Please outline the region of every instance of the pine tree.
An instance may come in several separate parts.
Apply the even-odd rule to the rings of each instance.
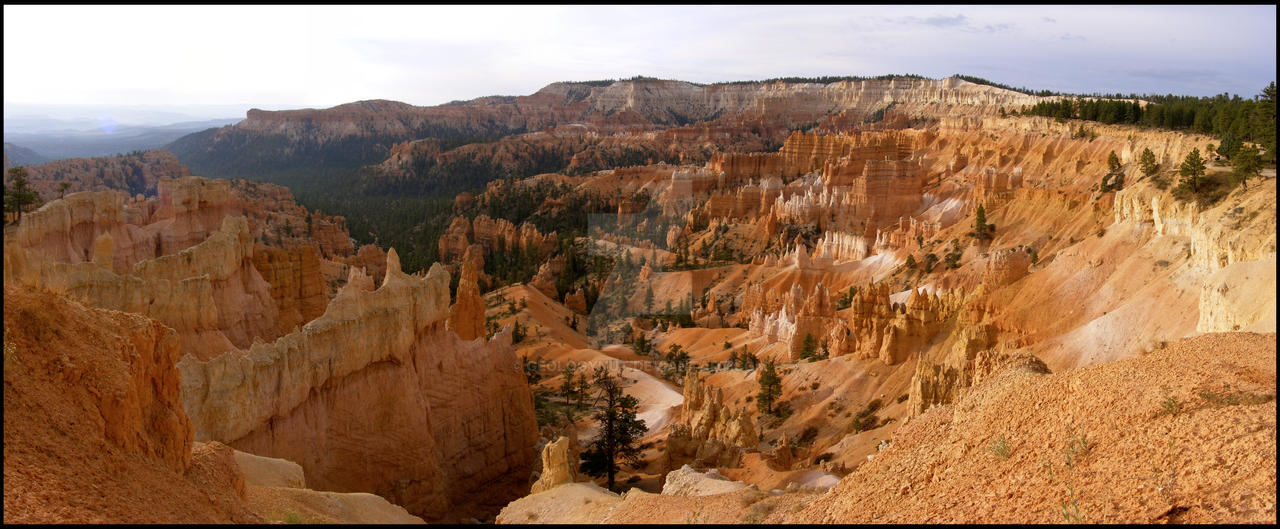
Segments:
[[[1232,132],[1228,131],[1224,136],[1221,143],[1218,147],[1216,151],[1220,156],[1229,159],[1236,155],[1237,151],[1241,148],[1242,144],[1240,140]]]
[[[1139,160],[1143,174],[1147,176],[1153,176],[1158,170],[1158,165],[1156,162],[1153,152],[1148,148],[1144,148]]]
[[[581,472],[594,476],[606,475],[607,489],[614,489],[616,475],[622,465],[634,466],[639,463],[642,450],[639,446],[639,440],[647,430],[645,423],[637,418],[638,400],[622,391],[619,380],[609,375],[603,368],[597,368],[592,386],[598,391],[595,417],[599,430],[599,435],[582,454]]]
[[[575,395],[578,386],[575,379],[575,374],[579,366],[572,362],[567,363],[562,371],[562,376],[561,393],[566,402],[570,402]]]
[[[773,414],[775,401],[781,393],[781,380],[776,371],[775,365],[773,361],[765,361],[763,370],[760,376],[759,381],[760,389],[756,397],[756,402],[758,410],[764,413]]]
[[[816,356],[817,350],[817,344],[812,334],[806,333],[805,337],[802,343],[802,347],[800,355],[800,359],[811,360]]]
[[[986,222],[985,210],[983,205],[979,204],[976,211],[974,228],[976,234],[979,239],[984,239],[988,238],[988,226]]]
[[[1233,165],[1233,177],[1240,182],[1241,185],[1247,187],[1247,179],[1257,175],[1261,168],[1261,161],[1258,148],[1251,146],[1245,146],[1237,149]]]
[[[541,370],[541,360],[529,361],[527,355],[523,355],[521,359],[528,384],[532,386],[538,383],[542,379]]]
[[[689,354],[678,344],[672,344],[664,359],[673,365],[675,372],[678,376],[682,377],[687,370],[690,358]]]
[[[581,410],[584,406],[584,401],[590,392],[592,383],[591,383],[585,373],[578,377],[575,389],[576,405],[576,409]]]
[[[518,320],[516,320],[513,325],[512,336],[512,342],[513,344],[522,342],[526,336],[526,334]]]
[[[1206,168],[1205,163],[1199,152],[1198,148],[1191,151],[1184,160],[1180,167],[1180,175],[1184,178],[1183,183],[1189,186],[1193,191],[1198,192],[1200,183],[1205,174]]]
[[[1114,150],[1109,153],[1107,163],[1110,171],[1114,172],[1119,170],[1121,166],[1121,163]]]
[[[8,173],[12,186],[6,185],[4,189],[4,211],[9,212],[17,212],[16,221],[20,221],[22,213],[31,205],[36,204],[39,200],[39,194],[30,187],[27,169],[22,166],[10,168]]]

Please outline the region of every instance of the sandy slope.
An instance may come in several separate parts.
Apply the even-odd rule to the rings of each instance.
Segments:
[[[963,522],[1048,523],[1079,519],[1091,522],[1275,522],[1276,408],[1276,338],[1274,334],[1233,333],[1205,335],[1183,340],[1143,357],[1047,375],[1006,372],[971,390],[951,407],[937,407],[900,429],[889,448],[846,478],[836,489],[790,520],[800,522],[958,523]],[[1166,398],[1180,402],[1179,413],[1164,413]],[[1002,440],[1009,447],[1006,458],[994,446]]]

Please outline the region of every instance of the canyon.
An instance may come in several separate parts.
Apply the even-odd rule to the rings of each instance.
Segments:
[[[252,111],[238,124],[185,137],[167,151],[59,162],[27,169],[45,204],[5,228],[5,517],[20,521],[258,522],[300,518],[315,522],[678,523],[1275,522],[1275,167],[1209,201],[1190,200],[1178,190],[1178,166],[1193,151],[1212,153],[1213,136],[1007,113],[1054,99],[951,78],[898,77],[827,82],[697,84],[654,80],[552,84],[529,96],[484,98],[431,107],[370,100],[321,110]],[[304,192],[270,182],[272,167],[300,170],[346,163],[346,190],[445,200],[439,218],[410,220],[413,245],[429,245],[437,261],[418,270],[401,265],[409,248],[357,243],[346,218],[299,204]],[[605,425],[569,396],[597,369],[618,379],[645,428],[613,488],[580,465]],[[1233,183],[1230,168],[1210,162],[1207,178]],[[763,404],[765,372],[779,376],[775,399]],[[1143,170],[1143,152],[1152,153],[1159,168]]]

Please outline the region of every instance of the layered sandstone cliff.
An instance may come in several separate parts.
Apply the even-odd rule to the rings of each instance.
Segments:
[[[186,352],[205,358],[235,348],[247,348],[255,339],[271,340],[322,314],[327,299],[322,278],[323,244],[299,242],[284,249],[254,243],[253,229],[261,230],[274,222],[266,219],[297,214],[297,206],[282,200],[266,203],[248,201],[227,181],[188,177],[175,180],[161,179],[157,198],[137,200],[115,191],[74,193],[25,216],[22,222],[6,240],[5,279],[31,286],[40,285],[102,307],[148,315],[178,330]],[[258,223],[234,214],[257,211]]]
[[[485,255],[520,251],[524,251],[531,248],[536,250],[538,260],[547,256],[556,248],[556,233],[542,234],[532,224],[524,223],[518,227],[505,219],[494,219],[484,215],[480,215],[469,221],[463,217],[455,217],[438,242],[441,260],[445,262],[455,262],[461,259],[473,244],[481,247]]]
[[[246,354],[230,353],[204,362],[190,357],[182,361],[184,402],[194,424],[197,439],[220,440],[247,452],[298,461],[317,488],[345,491],[373,491],[429,520],[455,520],[467,513],[483,514],[485,503],[521,493],[527,475],[537,434],[529,391],[510,344],[510,333],[501,333],[488,343],[466,342],[444,328],[449,315],[448,275],[437,265],[424,278],[404,275],[394,251],[388,254],[386,277],[377,290],[366,291],[373,283],[357,269],[322,317],[272,343],[255,343]]]
[[[244,217],[226,217],[221,229],[202,243],[177,253],[137,263],[129,273],[119,274],[94,262],[69,263],[47,262],[45,253],[26,250],[18,244],[7,244],[5,254],[6,282],[50,289],[95,306],[150,316],[179,331],[185,354],[209,357],[237,347],[246,347],[256,338],[279,336],[276,321],[279,310],[271,294],[271,287],[252,264],[253,246]],[[108,258],[99,255],[101,262],[110,262]],[[110,248],[108,244],[101,244],[100,249]]]

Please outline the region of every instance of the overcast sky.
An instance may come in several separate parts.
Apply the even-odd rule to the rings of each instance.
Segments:
[[[554,81],[620,78],[642,75],[704,83],[789,76],[916,74],[937,78],[960,72],[1015,86],[1073,92],[1173,93],[1205,96],[1229,91],[1251,98],[1276,77],[1276,6],[1031,6],[827,6],[595,7],[433,6],[277,7],[243,6],[190,7],[4,6],[4,11],[4,102],[11,103],[150,105],[241,104],[269,108],[283,105],[325,107],[364,99],[390,99],[423,106],[488,95],[526,95]]]

